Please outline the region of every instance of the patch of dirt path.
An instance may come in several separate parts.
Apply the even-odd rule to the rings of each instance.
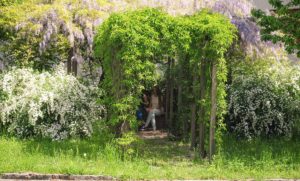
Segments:
[[[157,131],[140,131],[138,134],[139,137],[143,139],[164,139],[168,137],[168,133],[164,131],[160,130],[155,130]]]

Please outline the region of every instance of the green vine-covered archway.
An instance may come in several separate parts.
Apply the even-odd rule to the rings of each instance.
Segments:
[[[95,55],[101,61],[104,72],[104,79],[102,83],[103,88],[106,90],[105,101],[109,123],[113,125],[120,125],[126,123],[130,123],[132,129],[136,124],[135,111],[139,103],[139,97],[144,89],[156,81],[155,66],[156,62],[163,62],[168,64],[168,71],[166,75],[167,82],[174,82],[168,86],[169,93],[169,105],[173,104],[172,92],[177,85],[178,91],[178,95],[185,95],[186,98],[181,97],[181,101],[178,106],[177,117],[188,112],[196,118],[195,111],[184,111],[184,107],[189,107],[190,104],[194,104],[195,109],[199,108],[201,122],[205,130],[205,122],[208,122],[209,116],[212,123],[210,127],[214,130],[216,117],[222,120],[226,105],[225,98],[225,86],[227,70],[224,54],[230,46],[234,39],[236,30],[227,18],[221,15],[205,10],[190,16],[177,17],[173,17],[162,11],[157,9],[142,9],[142,10],[123,12],[124,13],[113,14],[101,25],[95,38]],[[166,113],[170,127],[175,125],[173,121],[174,115],[172,106],[169,106]]]

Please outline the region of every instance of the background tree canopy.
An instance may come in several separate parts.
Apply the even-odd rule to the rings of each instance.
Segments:
[[[300,31],[299,26],[300,12],[299,8],[300,4],[300,0],[291,0],[287,3],[284,3],[280,0],[269,0],[269,3],[275,8],[271,11],[273,15],[268,15],[264,12],[260,10],[254,10],[252,13],[256,19],[258,24],[262,27],[261,32],[261,36],[263,40],[270,41],[275,42],[273,43],[281,42],[285,44],[285,48],[288,53],[297,53],[297,56],[300,57]]]
[[[0,67],[8,67],[17,65],[21,67],[30,66],[39,70],[50,70],[60,62],[75,62],[79,64],[79,74],[84,76],[99,77],[100,72],[94,59],[92,51],[93,47],[93,38],[96,32],[96,27],[102,23],[112,13],[129,9],[137,9],[143,7],[158,7],[173,15],[191,14],[203,8],[208,8],[215,12],[223,14],[229,18],[234,25],[238,28],[242,46],[250,54],[254,55],[268,53],[276,54],[278,59],[283,55],[278,47],[269,43],[262,43],[258,35],[259,30],[256,24],[249,19],[252,6],[247,0],[217,0],[207,1],[201,0],[195,1],[177,0],[179,1],[165,0],[130,1],[122,0],[115,1],[107,0],[87,0],[83,1],[75,0],[55,0],[51,1],[43,0],[17,1],[4,1],[2,2],[18,2],[13,5],[1,7],[0,12]]]

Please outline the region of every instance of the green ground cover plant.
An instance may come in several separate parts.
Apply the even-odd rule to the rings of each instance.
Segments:
[[[1,136],[0,141],[0,173],[17,172],[58,173],[69,174],[85,174],[108,175],[123,179],[245,179],[290,178],[300,178],[300,143],[299,139],[291,140],[278,139],[266,140],[256,139],[251,141],[241,140],[237,140],[231,136],[225,136],[223,148],[211,164],[206,160],[202,160],[196,156],[194,152],[189,151],[189,147],[186,143],[161,139],[147,140],[135,147],[135,153],[129,157],[123,159],[117,147],[113,146],[112,142],[108,141],[112,137],[105,135],[98,135],[90,138],[81,140],[77,139],[67,140],[59,142],[52,142],[46,139],[26,140],[21,140]]]

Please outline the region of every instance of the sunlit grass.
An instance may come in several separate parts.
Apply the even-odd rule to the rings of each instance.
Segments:
[[[52,142],[48,140],[20,140],[12,138],[0,137],[0,173],[23,172],[54,173],[108,175],[123,179],[206,179],[210,178],[221,179],[243,179],[252,178],[256,179],[275,178],[300,178],[300,145],[299,140],[293,140],[289,141],[281,140],[256,140],[251,142],[243,141],[238,141],[231,137],[225,138],[223,150],[215,159],[213,163],[209,164],[207,160],[202,160],[192,155],[197,154],[190,152],[187,144],[179,142],[169,141],[165,139],[161,140],[147,140],[142,144],[138,146],[137,150],[130,158],[122,159],[119,152],[116,147],[111,144],[105,143],[104,138],[99,135],[90,139],[82,140],[71,140],[60,142]]]

